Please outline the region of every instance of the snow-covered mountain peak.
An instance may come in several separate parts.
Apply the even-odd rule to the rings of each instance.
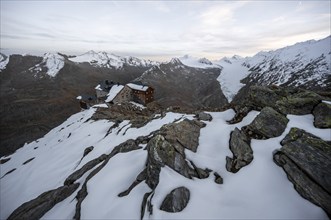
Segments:
[[[8,57],[5,55],[0,53],[0,72],[4,69],[5,69],[9,61],[9,55]]]
[[[170,64],[179,65],[183,65],[183,64],[179,58],[172,58],[169,63]]]
[[[96,52],[92,50],[88,51],[88,52],[69,59],[70,60],[77,63],[89,63],[94,66],[99,67],[113,68],[118,69],[122,68],[125,64],[131,66],[136,66],[149,67],[157,64],[157,62],[149,61],[150,60],[145,60],[134,57],[129,56],[123,57],[116,55],[112,53],[108,53],[104,51]]]
[[[209,60],[208,59],[203,57],[204,58],[197,58],[189,55],[185,55],[182,57],[177,58],[182,62],[180,63],[182,63],[187,66],[197,68],[219,68],[219,66],[214,64]]]

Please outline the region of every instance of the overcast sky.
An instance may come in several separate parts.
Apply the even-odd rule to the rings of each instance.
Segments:
[[[68,54],[79,54],[90,50],[110,52],[121,55],[130,55],[164,61],[172,57],[188,54],[199,57],[206,57],[210,59],[217,59],[235,54],[246,56],[251,56],[260,51],[275,49],[310,39],[321,39],[330,35],[330,0],[320,1],[263,1],[259,0],[251,1],[111,1],[65,1],[61,0],[53,1],[28,1],[30,0],[20,1],[1,0],[1,51],[5,53],[11,51],[18,51],[34,53],[41,52],[62,52]]]

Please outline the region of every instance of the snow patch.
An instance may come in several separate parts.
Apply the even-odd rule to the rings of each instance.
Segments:
[[[47,74],[52,77],[55,77],[58,73],[64,66],[64,57],[56,53],[47,53],[44,55],[43,62],[47,68],[48,69],[46,73]]]
[[[0,53],[0,71],[4,70],[9,62],[9,56],[6,56]]]
[[[113,85],[110,90],[107,96],[107,100],[106,98],[105,102],[111,102],[118,94],[124,87],[123,85]]]

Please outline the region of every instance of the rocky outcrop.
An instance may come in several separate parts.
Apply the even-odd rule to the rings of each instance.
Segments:
[[[246,86],[240,90],[233,100],[231,104],[236,112],[235,118],[229,121],[231,123],[236,123],[240,121],[247,115],[249,111],[254,110],[260,111],[265,107],[270,107],[283,114],[294,114],[299,115],[310,114],[318,103],[320,103],[323,98],[322,96],[314,92],[297,88],[287,88],[275,86]]]
[[[266,107],[261,110],[261,111],[259,115],[254,119],[252,123],[247,126],[243,127],[242,130],[250,137],[257,139],[266,139],[279,136],[283,133],[286,127],[289,120],[283,115],[279,113],[270,107]]]
[[[331,214],[331,208],[330,204],[331,198],[331,143],[323,140],[305,131],[298,128],[292,128],[289,133],[281,142],[282,148],[274,153],[273,157],[276,164],[282,167],[286,173],[289,180],[293,183],[295,188],[300,195],[317,205],[323,208],[328,214],[330,218]]]
[[[173,213],[182,211],[187,205],[189,201],[190,197],[190,191],[185,187],[178,187],[170,192],[163,201],[161,205],[160,209],[167,212],[171,212]]]
[[[70,196],[79,186],[79,182],[75,184],[69,186],[65,185],[53,190],[51,190],[42,194],[36,198],[30,201],[23,204],[14,211],[8,218],[8,220],[20,219],[24,219],[28,220],[33,219],[39,219],[52,208],[58,203]]]
[[[233,158],[227,157],[226,158],[226,169],[230,172],[236,173],[237,172],[243,167],[249,164],[253,159],[253,152],[250,146],[250,139],[241,131],[237,128],[235,128],[235,130],[231,132],[229,144],[230,144],[230,149],[233,154]]]
[[[198,120],[207,121],[212,121],[213,118],[212,117],[210,114],[204,112],[200,112],[195,116]]]
[[[219,184],[223,184],[223,178],[216,172],[214,172],[215,180],[214,179],[215,183]]]
[[[331,128],[331,104],[324,103],[322,102],[315,107],[313,111],[314,119],[314,126],[320,128]]]
[[[182,121],[177,123],[173,123],[168,125],[163,126],[160,131],[160,134],[164,136],[166,140],[170,143],[175,147],[177,151],[183,154],[184,148],[188,149],[194,152],[196,152],[197,148],[199,144],[200,129],[206,126],[206,124],[200,121],[194,120],[190,120],[186,119]]]

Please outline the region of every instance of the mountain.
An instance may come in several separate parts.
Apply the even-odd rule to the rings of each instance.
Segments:
[[[213,61],[213,65],[221,65],[222,71],[218,79],[222,87],[223,92],[230,103],[234,97],[241,88],[246,85],[271,85],[297,87],[301,88],[310,89],[317,91],[330,91],[331,85],[331,36],[317,41],[313,40],[300,43],[273,51],[261,52],[252,57],[246,57],[234,56],[230,58],[225,57],[217,61]]]
[[[209,60],[206,58],[199,58],[193,57],[189,55],[186,55],[182,57],[177,58],[182,62],[180,63],[182,63],[187,66],[191,67],[200,68],[220,68],[219,66],[214,64]]]
[[[0,114],[0,125],[1,133],[0,156],[12,153],[27,142],[29,142],[41,137],[53,128],[63,122],[66,118],[80,110],[76,97],[81,94],[95,94],[94,88],[99,82],[107,79],[116,82],[126,84],[139,76],[150,67],[135,65],[132,57],[130,65],[125,63],[121,68],[112,68],[96,67],[87,63],[76,63],[69,60],[67,55],[61,54],[57,54],[47,53],[42,57],[27,55],[12,55],[7,57],[1,55],[0,67],[3,67],[0,71],[1,80],[0,84],[1,90],[0,97],[1,101]]]
[[[94,66],[97,67],[113,68],[116,69],[123,68],[124,65],[135,66],[146,67],[150,67],[158,64],[158,62],[147,60],[145,60],[129,56],[123,57],[113,54],[105,52],[96,52],[92,50],[81,55],[69,58],[69,60],[70,60],[77,63],[85,63],[83,62],[89,63]]]
[[[283,109],[284,116],[266,105],[261,111],[252,111],[239,122],[232,124],[227,123],[236,115],[232,109],[220,112],[197,112],[197,114],[166,111],[162,109],[141,108],[129,103],[118,105],[93,107],[75,114],[49,132],[45,136],[26,145],[9,156],[0,159],[1,177],[0,193],[1,197],[1,219],[117,219],[121,218],[132,219],[257,219],[327,219],[327,213],[330,217],[328,186],[325,176],[330,175],[330,161],[327,156],[331,148],[329,143],[331,128],[321,129],[313,125],[314,119],[321,116],[314,104],[305,106],[313,109],[314,115],[300,115],[286,114],[290,111],[303,111],[300,107],[290,107]],[[311,100],[312,94],[321,106],[329,104],[316,94],[298,90],[300,98]],[[254,91],[262,92],[268,90],[282,94],[291,94],[285,90],[260,87],[256,87]],[[177,66],[178,60],[160,67],[159,71],[166,68],[186,68]],[[268,95],[259,94],[258,98],[271,101]],[[288,180],[286,175],[295,184],[295,188]],[[307,202],[301,195],[314,203]],[[319,169],[324,165],[327,169]]]
[[[217,80],[217,78],[220,74],[220,68],[213,65],[206,68],[197,68],[188,66],[183,64],[181,59],[177,58],[173,58],[171,61],[157,65],[146,71],[138,78],[135,81],[141,82],[145,84],[152,85],[156,90],[155,99],[162,105],[166,107],[173,106],[178,106],[190,108],[219,108],[224,107],[227,103],[227,101]]]

